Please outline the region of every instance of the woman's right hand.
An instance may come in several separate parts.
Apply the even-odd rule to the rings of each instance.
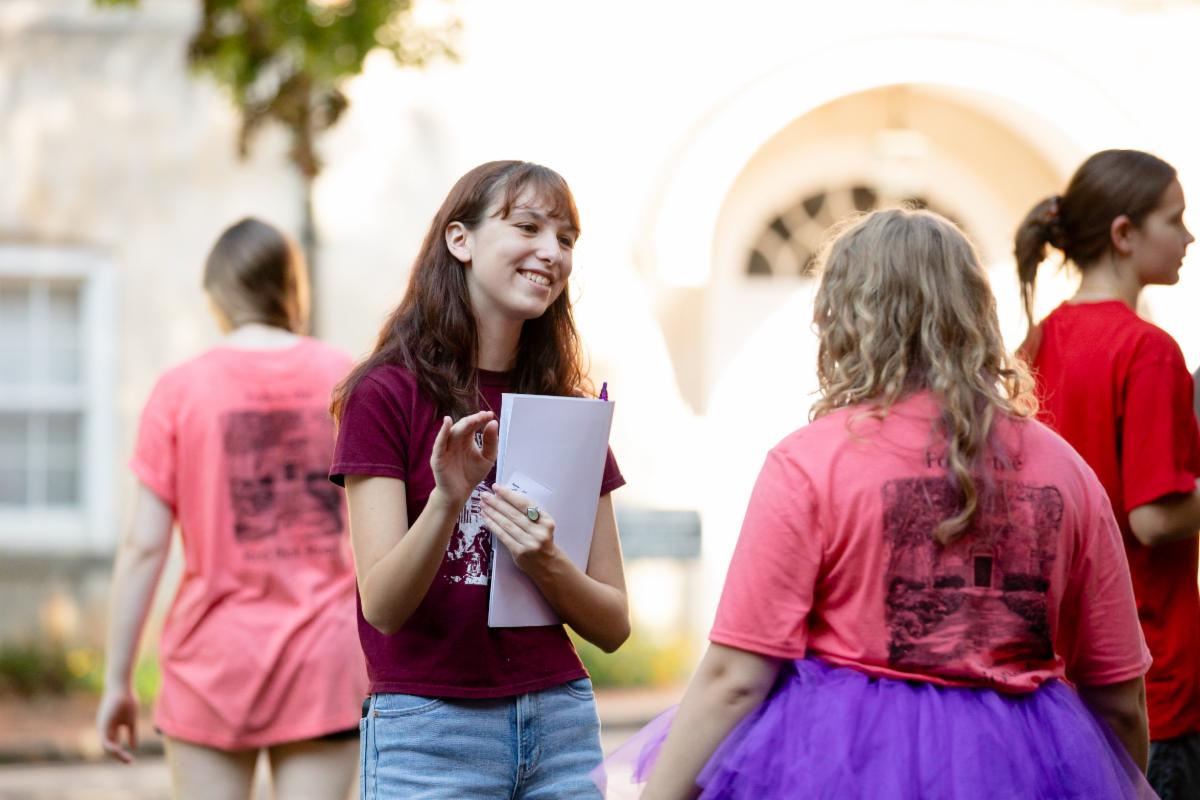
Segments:
[[[475,487],[486,478],[496,461],[498,445],[498,424],[492,411],[482,411],[453,422],[449,416],[444,417],[441,428],[434,442],[430,462],[437,486],[457,506],[465,504]],[[482,433],[482,447],[476,443],[476,435]]]
[[[138,701],[130,689],[115,691],[106,689],[101,699],[97,714],[96,723],[104,751],[111,756],[125,763],[132,763],[134,759],[132,752],[137,746]],[[120,732],[123,727],[126,731],[126,739],[129,749],[122,745]]]

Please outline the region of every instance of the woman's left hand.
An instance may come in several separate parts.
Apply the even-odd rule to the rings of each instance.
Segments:
[[[534,521],[527,516],[527,509],[536,506],[528,497],[498,484],[493,486],[493,494],[483,494],[483,515],[487,527],[509,551],[518,567],[528,574],[532,574],[549,565],[562,556],[554,541],[555,521],[544,509],[539,509],[538,519]]]

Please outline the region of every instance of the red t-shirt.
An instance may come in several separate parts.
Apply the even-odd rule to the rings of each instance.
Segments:
[[[562,625],[515,628],[488,628],[487,619],[492,542],[481,516],[481,491],[494,481],[494,472],[475,490],[460,514],[440,569],[422,602],[402,628],[393,635],[385,635],[364,620],[359,599],[358,626],[372,693],[402,693],[441,697],[482,698],[511,696],[552,687],[587,675]],[[436,483],[428,460],[442,419],[432,401],[419,390],[415,376],[403,366],[387,365],[373,370],[359,383],[345,405],[329,477],[341,486],[347,474],[397,478],[405,482],[409,524],[418,519]],[[509,374],[479,370],[478,375],[482,408],[500,412],[502,393],[509,390]],[[611,451],[606,462],[600,492],[605,494],[625,484]]]
[[[1197,587],[1198,545],[1196,538],[1151,548],[1141,545],[1129,531],[1128,512],[1170,494],[1194,492],[1200,471],[1200,437],[1193,408],[1193,384],[1178,345],[1167,333],[1142,319],[1120,301],[1061,305],[1042,321],[1040,344],[1032,363],[1042,404],[1040,418],[1060,432],[1094,469],[1109,496],[1125,541],[1142,628],[1155,663],[1146,677],[1151,739],[1160,740],[1200,730],[1200,592]]]
[[[716,643],[783,658],[812,656],[879,676],[949,685],[985,686],[1016,693],[1032,691],[1047,680],[1064,677],[1082,684],[1105,685],[1145,674],[1151,660],[1141,635],[1120,535],[1102,487],[1078,455],[1045,425],[998,415],[978,478],[979,509],[971,529],[947,545],[939,545],[931,535],[934,525],[957,510],[958,492],[947,476],[944,441],[933,434],[941,406],[924,391],[900,401],[880,421],[861,406],[835,411],[788,436],[768,454],[749,504],[710,637]]]

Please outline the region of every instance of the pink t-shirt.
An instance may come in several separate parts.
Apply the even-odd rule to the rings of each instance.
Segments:
[[[162,682],[155,723],[169,736],[222,749],[257,747],[311,738],[356,727],[366,686],[365,668],[355,637],[355,585],[342,493],[325,479],[333,449],[333,425],[327,410],[331,389],[352,366],[349,357],[315,340],[305,339],[285,350],[247,350],[219,347],[168,371],[156,384],[143,412],[131,466],[138,479],[172,508],[181,534],[185,561],[183,575],[164,626],[160,647]]]
[[[1104,685],[1143,676],[1151,662],[1138,622],[1123,544],[1106,494],[1091,470],[1063,440],[1039,422],[1000,418],[979,480],[980,510],[972,529],[944,547],[932,538],[933,527],[955,509],[956,492],[946,476],[945,447],[932,433],[939,406],[929,393],[919,393],[896,404],[882,421],[860,407],[836,411],[791,434],[769,453],[751,498],[710,638],[715,643],[782,658],[816,657],[875,675],[953,685],[985,685],[1012,692],[1030,691],[1048,679],[1065,677],[1079,684]]]

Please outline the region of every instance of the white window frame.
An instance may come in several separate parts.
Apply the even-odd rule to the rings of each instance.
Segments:
[[[0,411],[81,409],[79,505],[72,509],[0,509],[0,552],[39,554],[101,555],[111,553],[117,540],[116,509],[113,475],[116,455],[115,378],[117,373],[116,330],[116,284],[111,258],[102,251],[78,247],[0,243],[0,277],[36,281],[69,280],[80,286],[80,357],[82,402],[79,406],[49,392],[32,394],[6,389],[0,393]]]

